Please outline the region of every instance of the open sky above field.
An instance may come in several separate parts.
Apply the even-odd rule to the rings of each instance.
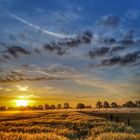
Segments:
[[[92,105],[94,105],[96,101],[101,100],[115,101],[119,103],[122,103],[127,100],[140,100],[140,14],[140,0],[80,0],[0,0],[0,105],[14,106],[17,99],[24,99],[28,100],[30,105],[36,104],[55,103],[53,104],[68,102],[72,105],[81,102]]]

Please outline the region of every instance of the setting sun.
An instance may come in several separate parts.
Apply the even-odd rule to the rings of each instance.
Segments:
[[[16,100],[16,106],[21,107],[19,106],[24,106],[24,107],[28,105],[28,101],[23,99],[21,100]]]

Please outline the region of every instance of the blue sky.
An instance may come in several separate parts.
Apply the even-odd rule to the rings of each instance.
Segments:
[[[11,99],[23,95],[34,100],[47,101],[51,103],[61,102],[62,103],[66,101],[71,102],[71,104],[75,104],[77,102],[82,102],[89,103],[94,105],[97,100],[104,100],[115,101],[122,103],[127,100],[136,100],[139,98],[140,90],[139,86],[140,80],[139,64],[140,62],[140,9],[140,0],[118,0],[116,3],[116,0],[87,0],[89,1],[81,0],[41,0],[0,0],[0,78],[0,96],[3,101],[1,104],[5,104],[5,102],[10,102]],[[26,87],[24,92],[21,87]]]

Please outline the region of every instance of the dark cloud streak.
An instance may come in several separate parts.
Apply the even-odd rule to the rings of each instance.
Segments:
[[[21,55],[29,55],[32,53],[26,49],[19,46],[12,45],[8,45],[4,43],[0,44],[4,46],[5,49],[6,47],[6,49],[0,52],[0,62],[4,62],[8,60],[12,59],[12,57],[16,58],[20,56]]]
[[[65,80],[68,78],[60,77],[53,77],[41,76],[37,76],[31,77],[26,75],[25,73],[12,71],[12,72],[9,73],[5,75],[0,77],[0,83],[9,83],[18,82],[31,81],[35,81],[50,80]]]
[[[105,59],[101,61],[101,65],[104,66],[109,66],[118,64],[119,65],[126,65],[131,63],[136,62],[136,60],[140,59],[140,51],[138,51],[131,53],[127,54],[124,56],[115,56],[109,59]]]
[[[66,38],[61,40],[57,42],[52,42],[48,44],[45,44],[43,47],[43,49],[47,50],[51,52],[56,52],[56,54],[61,55],[68,54],[68,50],[72,48],[78,47],[78,46],[83,44],[87,44],[91,43],[92,37],[92,33],[88,31],[87,31],[82,34],[78,35],[74,38]]]
[[[95,58],[96,57],[106,55],[104,54],[108,53],[109,49],[108,47],[100,47],[102,48],[95,49],[91,51],[88,52],[88,54],[90,58]]]

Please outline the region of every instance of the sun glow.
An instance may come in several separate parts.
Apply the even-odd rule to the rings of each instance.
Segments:
[[[20,107],[21,106],[25,106],[23,107],[28,106],[28,100],[22,99],[20,100],[16,100],[16,106]]]

